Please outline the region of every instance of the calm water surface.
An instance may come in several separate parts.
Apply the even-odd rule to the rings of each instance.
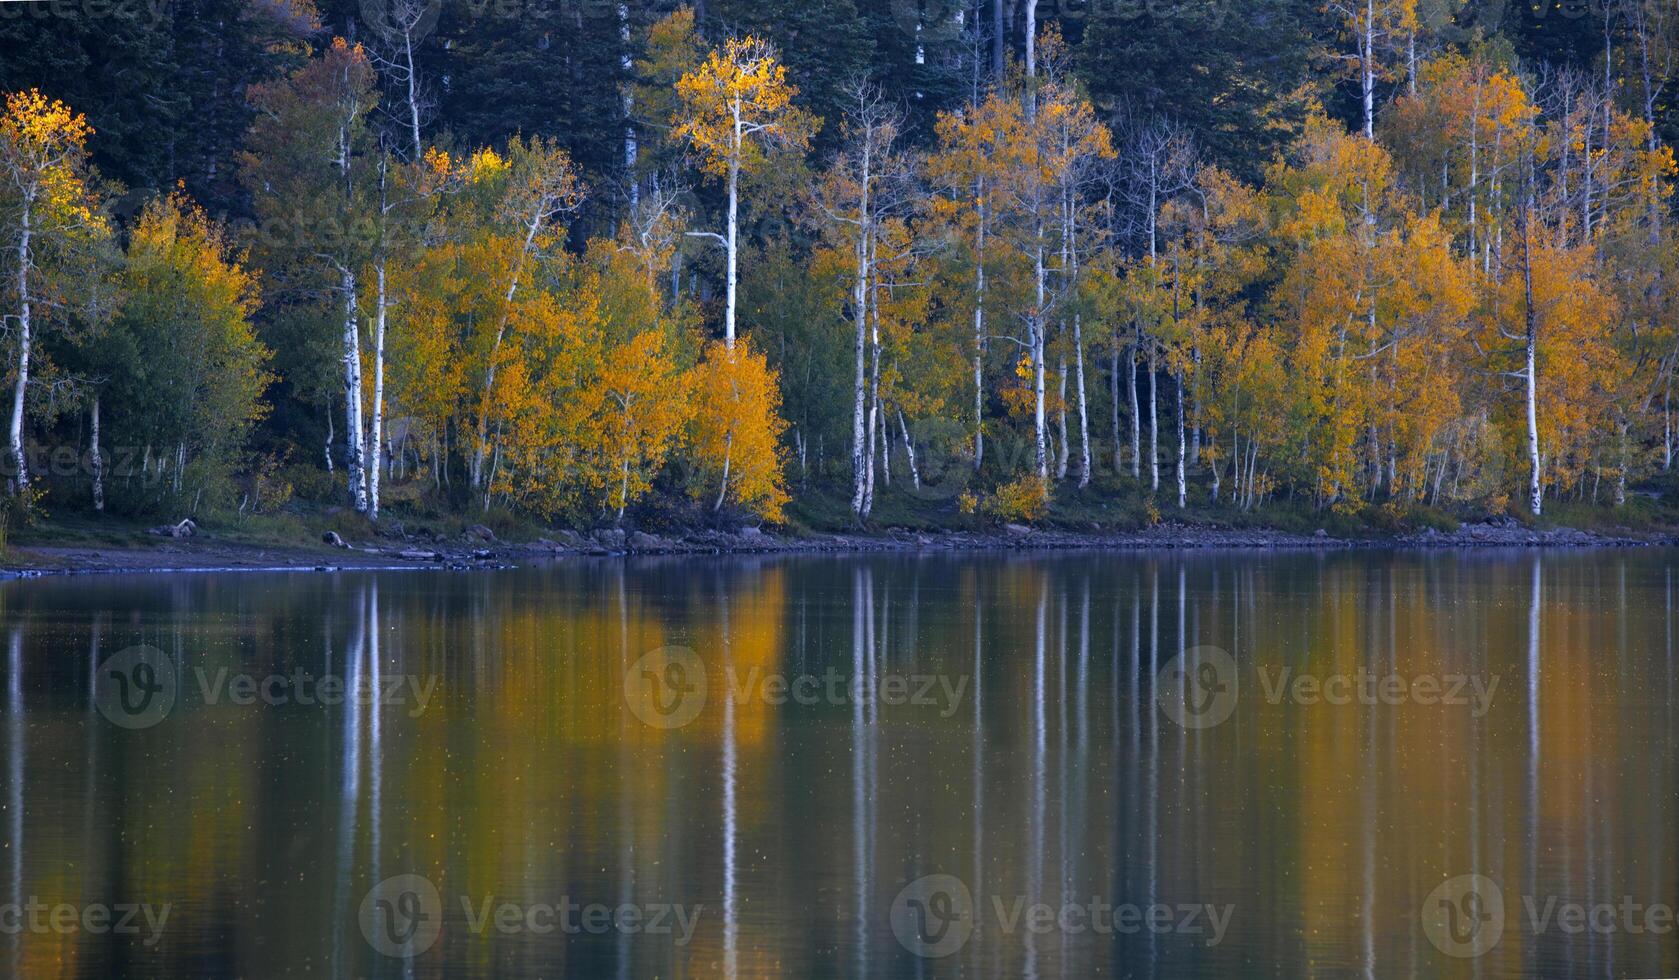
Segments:
[[[1546,554],[1368,554],[609,561],[495,573],[228,574],[63,579],[0,584],[0,975],[36,977],[967,976],[1679,976],[1679,737],[1673,609],[1676,552]]]

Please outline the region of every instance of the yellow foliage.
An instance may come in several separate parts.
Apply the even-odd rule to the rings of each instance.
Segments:
[[[600,461],[592,470],[593,481],[609,491],[609,504],[621,515],[626,506],[646,493],[690,416],[688,378],[675,370],[665,334],[649,330],[606,352],[598,385],[603,396],[598,439]]]
[[[697,493],[717,492],[717,502],[730,501],[773,521],[780,521],[788,497],[784,484],[781,441],[786,425],[780,415],[781,401],[778,376],[761,353],[753,350],[749,338],[742,336],[732,348],[718,341],[711,344],[694,372],[695,411],[691,427],[692,452],[702,480],[694,486]]]
[[[679,79],[676,86],[679,104],[673,137],[689,143],[699,156],[703,170],[720,178],[738,170],[752,170],[763,161],[766,144],[799,149],[807,148],[816,122],[791,102],[799,90],[787,80],[787,72],[768,43],[751,35],[727,40],[722,48],[711,51],[701,66]]]
[[[1279,213],[1278,231],[1292,240],[1297,250],[1277,293],[1283,324],[1294,332],[1287,343],[1291,397],[1308,429],[1301,437],[1303,476],[1324,502],[1348,502],[1357,487],[1410,477],[1409,490],[1416,491],[1440,429],[1457,414],[1456,377],[1464,352],[1459,345],[1477,298],[1468,266],[1456,255],[1437,215],[1418,216],[1410,198],[1392,187],[1393,168],[1385,149],[1318,119],[1310,123],[1294,164],[1273,168],[1271,182]]]
[[[35,212],[37,226],[77,229],[100,235],[109,232],[105,219],[96,207],[97,201],[85,179],[88,138],[95,132],[82,114],[74,112],[69,106],[34,89],[6,94],[0,120],[0,176],[4,176],[11,190],[23,197]]]
[[[1532,309],[1537,337],[1537,400],[1540,444],[1546,483],[1560,490],[1572,487],[1584,472],[1594,441],[1611,428],[1609,393],[1628,368],[1618,357],[1611,335],[1618,318],[1618,303],[1596,280],[1592,249],[1571,248],[1536,237],[1531,250]],[[1529,306],[1524,274],[1518,269],[1490,288],[1491,316],[1485,328],[1482,345],[1497,353],[1493,364],[1509,372],[1525,370],[1522,359]],[[1510,438],[1525,432],[1520,405],[1522,388],[1512,384],[1505,406],[1511,417]]]
[[[1040,520],[1047,514],[1050,497],[1049,483],[1036,474],[1030,474],[999,487],[983,504],[984,511],[1000,521],[1029,523]]]

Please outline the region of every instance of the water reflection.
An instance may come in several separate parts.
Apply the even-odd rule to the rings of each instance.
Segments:
[[[1674,975],[1679,961],[1673,932],[1636,931],[1651,909],[1679,906],[1679,770],[1671,552],[1542,555],[1155,556],[602,562],[497,574],[199,576],[24,582],[3,585],[6,909],[0,909],[8,975],[603,976],[1188,976],[1272,973],[1487,976]],[[130,730],[107,721],[102,663],[139,643],[164,649],[177,665],[178,701],[158,724]],[[1443,884],[1476,873],[1498,884],[1506,911],[1497,945],[1471,957],[1429,923],[1447,913],[1428,901]],[[437,907],[386,903],[379,915],[435,914],[436,941],[412,959],[378,953],[363,912],[371,888],[409,874],[436,887]],[[689,647],[705,681],[699,703],[679,685],[654,693],[693,714],[682,724],[637,711],[626,689],[646,653]],[[1227,721],[1201,728],[1161,708],[1185,684],[1210,699],[1223,678],[1184,668],[1183,651],[1215,645],[1235,658],[1239,696]],[[96,932],[81,914],[90,906],[169,908],[160,934]],[[50,922],[59,903],[74,907],[72,927]]]
[[[8,834],[6,844],[9,861],[9,898],[14,907],[22,904],[25,853],[24,798],[26,773],[24,767],[25,749],[23,687],[23,629],[15,624],[8,632],[7,716],[6,720],[7,750]],[[13,975],[18,975],[21,965],[22,944],[15,936],[11,942],[10,956]]]

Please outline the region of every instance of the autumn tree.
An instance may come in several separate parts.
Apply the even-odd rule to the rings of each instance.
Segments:
[[[6,94],[0,122],[0,223],[8,244],[0,263],[4,267],[9,331],[16,337],[12,361],[12,399],[8,432],[13,494],[27,492],[30,479],[25,443],[25,414],[35,346],[45,325],[63,322],[66,309],[84,297],[89,248],[109,236],[109,227],[90,171],[87,142],[93,131],[83,115],[36,90]]]
[[[910,166],[898,145],[903,121],[900,110],[886,102],[878,89],[861,79],[852,88],[853,101],[841,125],[843,142],[824,178],[814,189],[812,201],[832,247],[848,255],[850,279],[849,312],[854,338],[851,450],[853,517],[862,521],[870,509],[875,433],[881,421],[878,402],[880,362],[878,310],[870,311],[880,299],[876,263],[880,256],[880,240],[889,221],[904,214],[912,199]],[[872,368],[868,357],[872,335],[875,352]],[[874,399],[869,398],[872,374]]]
[[[724,248],[726,265],[725,343],[732,347],[737,334],[737,296],[740,250],[739,227],[741,175],[762,166],[772,151],[805,149],[817,125],[815,120],[792,103],[797,91],[770,45],[758,37],[730,38],[723,46],[710,52],[702,65],[677,81],[678,108],[674,118],[675,138],[686,142],[695,154],[702,172],[725,181],[727,198],[725,233],[692,232],[688,234],[714,241]]]
[[[591,248],[593,274],[603,297],[600,335],[604,348],[586,400],[597,403],[589,483],[605,496],[605,506],[620,523],[627,509],[650,492],[654,479],[674,453],[694,411],[687,366],[692,360],[692,339],[697,330],[689,307],[666,308],[657,275],[639,279],[632,270],[644,260],[634,252],[603,241]]]
[[[996,184],[1000,214],[999,236],[1030,270],[1031,294],[1019,316],[1026,336],[1011,339],[1021,347],[1030,376],[1036,471],[1041,481],[1050,479],[1050,444],[1047,390],[1049,331],[1077,290],[1080,269],[1075,260],[1080,250],[1078,210],[1085,203],[1078,198],[1094,162],[1114,156],[1110,133],[1095,119],[1092,108],[1060,75],[1040,79],[1032,114],[1012,106],[1019,100],[1005,93],[991,95],[981,113],[987,124],[998,133],[986,138],[1003,148]]]
[[[369,422],[366,442],[368,458],[365,473],[368,518],[378,520],[381,502],[381,483],[386,454],[386,388],[388,336],[391,327],[393,306],[399,302],[392,288],[392,266],[421,248],[440,200],[458,178],[447,155],[434,150],[407,164],[385,149],[376,164],[376,191],[371,206],[370,275],[363,276],[365,294],[360,307],[370,310],[371,364],[373,379],[366,412]]]
[[[492,276],[500,291],[496,308],[487,320],[487,344],[480,345],[483,381],[478,395],[477,430],[471,458],[471,480],[475,489],[487,486],[486,465],[495,441],[490,428],[490,415],[497,396],[497,375],[510,329],[516,329],[518,291],[527,283],[541,254],[563,243],[563,230],[557,219],[577,209],[585,189],[568,155],[556,142],[535,137],[526,142],[516,138],[509,144],[506,166],[486,163],[486,178],[498,181],[500,196],[491,212],[487,237],[481,244],[490,251],[489,260],[495,263]]]
[[[1406,411],[1422,412],[1422,400],[1439,385],[1455,383],[1437,372],[1451,367],[1454,339],[1461,335],[1475,301],[1467,274],[1434,217],[1420,217],[1396,181],[1392,159],[1382,147],[1343,133],[1321,116],[1310,122],[1292,164],[1274,167],[1270,182],[1282,208],[1275,219],[1277,232],[1292,253],[1276,299],[1287,323],[1297,325],[1291,358],[1300,423],[1299,454],[1321,503],[1352,507],[1360,490],[1394,485],[1401,460],[1426,449],[1431,429]]]
[[[1535,517],[1543,513],[1546,487],[1569,488],[1578,479],[1591,434],[1606,421],[1604,389],[1617,367],[1609,334],[1615,318],[1615,301],[1596,284],[1589,249],[1564,247],[1539,224],[1532,199],[1523,205],[1511,268],[1492,292],[1493,312],[1484,346],[1492,355],[1492,364],[1520,386],[1520,422],[1511,428],[1524,434],[1523,446],[1528,462],[1528,507]]]
[[[1122,292],[1123,315],[1113,317],[1111,342],[1117,399],[1117,375],[1124,370],[1130,418],[1131,474],[1141,479],[1142,433],[1145,414],[1138,388],[1138,363],[1148,381],[1149,483],[1152,492],[1159,489],[1159,417],[1158,394],[1160,348],[1157,335],[1168,308],[1160,294],[1166,283],[1161,265],[1161,218],[1169,203],[1190,189],[1195,170],[1195,149],[1186,132],[1162,119],[1126,119],[1110,222],[1133,261]],[[1120,440],[1116,423],[1115,444]],[[1127,337],[1120,333],[1128,325]]]
[[[1151,265],[1133,270],[1143,287],[1154,291],[1154,314],[1136,317],[1156,322],[1152,339],[1162,353],[1165,369],[1174,383],[1172,412],[1176,427],[1176,484],[1179,509],[1188,506],[1188,468],[1202,461],[1207,424],[1206,401],[1215,396],[1211,389],[1216,375],[1207,362],[1222,341],[1239,337],[1247,321],[1243,295],[1264,270],[1257,243],[1263,229],[1258,196],[1215,166],[1199,167],[1180,193],[1163,206],[1158,224],[1162,249]],[[1151,450],[1158,430],[1153,372],[1151,365]],[[1218,482],[1216,452],[1206,453],[1214,467],[1214,496]],[[1116,429],[1118,393],[1115,389]]]
[[[259,259],[281,282],[281,293],[317,303],[336,304],[344,422],[346,474],[350,499],[359,513],[368,511],[366,468],[369,454],[364,419],[365,401],[358,279],[370,257],[373,241],[370,213],[376,208],[378,181],[376,144],[367,119],[376,103],[374,70],[363,48],[336,38],[326,50],[287,78],[256,87],[249,96],[257,111],[241,161],[241,174],[262,229],[256,240]]]
[[[1050,161],[1059,195],[1059,280],[1072,309],[1062,313],[1061,330],[1072,349],[1072,365],[1078,420],[1079,458],[1079,487],[1088,487],[1093,476],[1093,457],[1090,438],[1088,388],[1086,380],[1086,347],[1083,330],[1084,310],[1078,301],[1084,286],[1084,270],[1090,257],[1105,243],[1101,236],[1104,225],[1098,218],[1105,202],[1091,201],[1092,190],[1106,178],[1107,164],[1117,156],[1109,129],[1097,120],[1091,105],[1061,83],[1055,85],[1037,123],[1044,127],[1053,155]],[[1059,364],[1061,414],[1060,418],[1061,450],[1057,477],[1067,477],[1072,441],[1067,422],[1066,395],[1069,379],[1067,359],[1064,354]],[[1069,318],[1072,324],[1070,336],[1066,329]],[[1063,43],[1052,36],[1049,40],[1058,45]]]
[[[1421,66],[1418,89],[1399,98],[1384,120],[1386,144],[1400,171],[1400,177],[1420,208],[1439,211],[1446,227],[1461,240],[1459,247],[1488,274],[1492,265],[1499,227],[1509,218],[1508,201],[1520,162],[1519,147],[1523,135],[1540,113],[1523,80],[1509,68],[1482,57],[1449,52]]]
[[[781,437],[786,426],[780,415],[779,377],[745,337],[737,346],[713,342],[694,373],[693,389],[697,404],[690,431],[692,457],[700,472],[693,489],[699,494],[715,489],[714,511],[730,501],[769,520],[779,521],[788,498],[784,484]]]
[[[545,516],[593,517],[605,513],[617,520],[651,488],[652,481],[670,457],[693,414],[687,371],[693,328],[685,310],[665,311],[657,284],[635,274],[635,259],[612,242],[597,241],[581,259],[558,257],[546,265],[545,286],[526,291],[514,314],[516,329],[510,331],[492,422],[499,435],[487,491]]]
[[[239,470],[251,431],[269,410],[263,396],[275,378],[268,369],[271,352],[258,340],[252,323],[259,303],[258,281],[222,228],[181,194],[147,203],[132,231],[119,281],[122,300],[101,346],[121,356],[105,358],[113,407],[110,429],[120,444],[151,446],[172,461],[170,488],[176,495],[192,489],[193,510],[206,490],[214,504],[228,503],[231,477]],[[182,484],[187,474],[197,474],[196,487]]]
[[[1390,74],[1388,57],[1414,43],[1417,26],[1417,0],[1331,0],[1325,8],[1340,21],[1342,29],[1352,42],[1355,53],[1345,57],[1355,65],[1362,105],[1363,133],[1367,140],[1375,140],[1376,83]]]
[[[998,104],[986,101],[983,90],[977,88],[969,102],[962,109],[941,115],[937,124],[937,150],[927,161],[928,178],[935,191],[931,204],[932,219],[949,227],[952,240],[959,242],[972,270],[972,345],[970,353],[972,376],[972,453],[974,470],[978,472],[985,462],[985,432],[987,321],[992,290],[990,279],[990,246],[996,214],[994,196],[999,177],[996,170],[1003,146],[1012,137],[1007,129],[984,117],[986,110],[996,111]]]
[[[427,93],[420,70],[421,46],[436,24],[441,6],[434,0],[371,0],[358,8],[373,40],[369,55],[389,86],[397,92],[399,109],[393,113],[405,138],[402,142],[408,162],[417,162],[425,155],[421,128],[435,110],[434,100]]]
[[[649,330],[607,351],[599,383],[603,398],[602,475],[607,478],[609,506],[614,509],[615,519],[621,522],[626,508],[648,492],[653,477],[660,471],[690,414],[685,378],[674,370],[674,357],[665,333]]]

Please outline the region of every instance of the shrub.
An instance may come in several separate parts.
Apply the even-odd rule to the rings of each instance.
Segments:
[[[322,468],[305,464],[296,464],[286,467],[276,474],[276,479],[289,484],[298,499],[313,503],[330,504],[343,503],[347,498],[347,485],[341,472],[330,473]]]
[[[1040,476],[1033,474],[1001,486],[985,501],[984,508],[986,513],[1001,521],[1027,523],[1041,520],[1047,513],[1049,501],[1049,486]]]

